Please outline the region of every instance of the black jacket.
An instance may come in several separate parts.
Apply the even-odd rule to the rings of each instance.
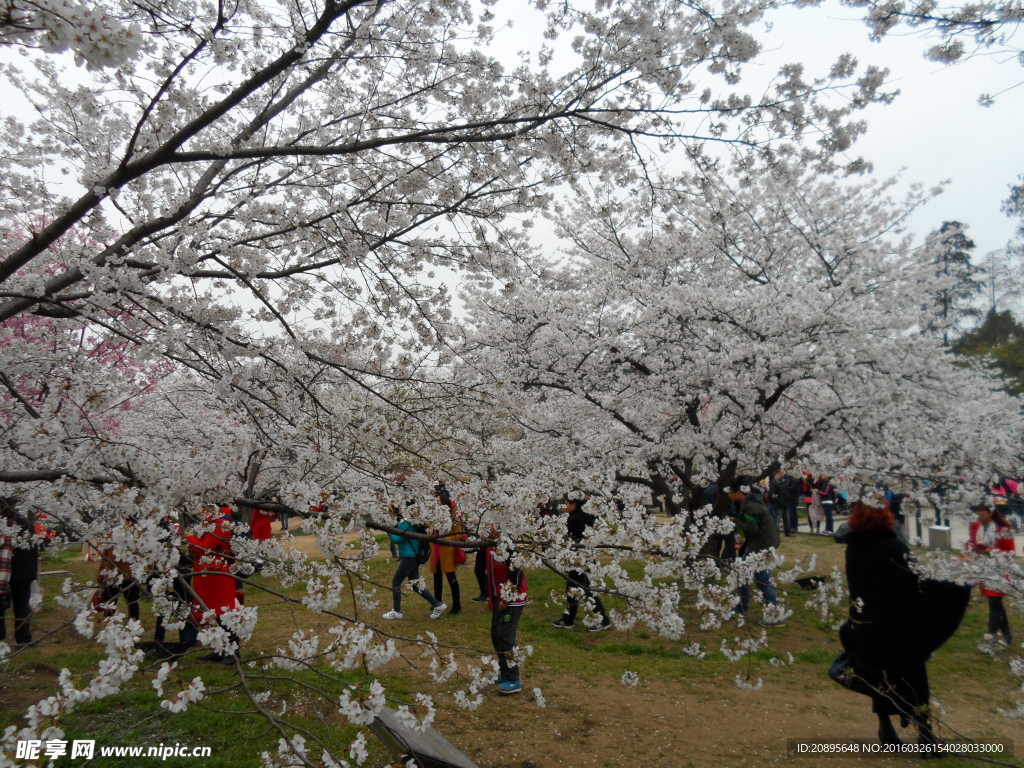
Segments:
[[[800,484],[797,479],[786,473],[782,478],[777,477],[772,479],[769,484],[769,501],[773,504],[780,507],[788,508],[796,504],[800,493]]]
[[[921,579],[909,568],[909,548],[891,530],[853,531],[847,536],[846,571],[851,604],[850,621],[842,636],[844,648],[853,656],[855,665],[864,669],[898,674],[923,665],[932,653],[948,639],[960,624],[969,600],[970,587]]]
[[[575,544],[579,544],[582,540],[585,534],[587,528],[592,526],[596,520],[597,517],[584,511],[580,505],[575,510],[568,515],[566,523],[569,536]]]

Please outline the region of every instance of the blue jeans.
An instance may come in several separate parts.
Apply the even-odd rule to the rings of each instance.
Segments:
[[[401,586],[406,580],[413,581],[419,579],[419,563],[414,556],[400,558],[399,564],[392,579],[393,607],[396,612],[401,612]],[[414,584],[412,590],[425,599],[434,609],[441,603],[427,590],[421,589]]]
[[[798,506],[797,502],[793,502],[789,507],[787,511],[788,516],[786,519],[788,524],[785,527],[787,532],[795,534],[798,532],[799,524]]]
[[[764,599],[768,603],[773,605],[777,603],[777,597],[772,586],[770,576],[770,571],[766,570],[761,570],[754,573],[754,580]],[[749,603],[749,584],[744,584],[739,587],[739,592],[740,602],[736,612],[742,613],[746,613]]]

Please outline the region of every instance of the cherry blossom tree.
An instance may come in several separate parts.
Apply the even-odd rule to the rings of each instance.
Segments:
[[[136,318],[135,325],[111,330],[139,348],[189,369],[254,418],[291,422],[291,406],[300,402],[323,422],[333,417],[313,388],[330,368],[351,392],[373,393],[382,410],[407,414],[390,397],[384,382],[413,381],[435,349],[442,364],[452,323],[440,272],[502,268],[534,215],[550,204],[552,188],[584,174],[622,185],[643,177],[651,142],[664,149],[713,142],[756,148],[769,157],[796,155],[826,163],[861,130],[850,113],[878,97],[882,73],[843,57],[820,81],[807,80],[799,67],[788,67],[758,101],[735,87],[742,63],[757,53],[757,42],[746,30],[771,4],[761,2],[708,15],[671,4],[641,12],[624,2],[591,8],[539,3],[530,22],[543,23],[552,39],[579,34],[566,64],[544,49],[511,64],[483,53],[497,36],[491,11],[464,3],[332,2],[302,8],[283,5],[101,4],[89,12],[72,3],[10,3],[4,22],[8,42],[57,51],[68,47],[91,64],[81,45],[96,45],[102,66],[72,75],[59,55],[7,61],[2,70],[39,119],[8,122],[3,216],[31,236],[3,249],[1,319],[28,313],[73,314],[85,322],[104,322],[104,312]],[[63,239],[78,242],[57,275],[30,269]],[[829,102],[827,90],[848,87],[844,100]],[[704,71],[709,86],[698,93],[696,73]],[[255,378],[234,369],[258,367]],[[801,146],[804,133],[819,141]]]
[[[132,12],[127,6],[57,1],[5,0],[0,7],[0,44],[15,45],[30,45],[46,52],[72,50],[77,60],[92,68],[115,65],[133,57],[138,53],[142,42],[141,25],[131,20]]]
[[[1013,2],[990,2],[944,5],[928,0],[924,2],[911,2],[867,0],[844,0],[845,5],[865,9],[865,20],[872,38],[877,40],[906,29],[913,30],[927,36],[938,36],[941,42],[927,49],[926,56],[934,61],[950,63],[981,53],[994,53],[1004,55],[1024,66],[1024,59],[1016,37],[1022,20],[1021,7]]]
[[[0,323],[0,346],[5,366],[0,376],[0,420],[3,430],[5,468],[0,477],[5,482],[56,481],[81,475],[89,476],[91,484],[137,482],[138,458],[125,453],[124,446],[137,438],[125,419],[132,408],[153,396],[175,369],[173,362],[163,357],[147,355],[139,342],[147,339],[145,330],[135,341],[111,330],[139,327],[137,320],[121,308],[109,307],[97,312],[94,322],[84,323],[71,311],[18,315]],[[65,256],[83,246],[62,240],[50,252],[53,261],[26,268],[17,278],[21,280],[47,280],[69,268]],[[4,240],[22,242],[26,239],[8,231]]]
[[[958,369],[952,356],[920,331],[929,319],[920,299],[937,280],[929,251],[889,237],[905,210],[890,203],[877,185],[849,186],[777,170],[773,175],[684,179],[656,199],[632,200],[603,193],[564,217],[561,230],[573,246],[532,274],[506,280],[471,303],[476,329],[468,343],[475,370],[500,389],[522,430],[507,446],[512,466],[523,466],[532,457],[559,457],[558,444],[571,451],[579,482],[609,488],[616,483],[637,483],[664,500],[670,510],[697,509],[710,482],[726,487],[763,480],[782,466],[803,462],[860,480],[926,475],[939,465],[952,472],[1013,462],[1020,425],[1015,400],[990,393],[995,385],[977,371]],[[971,408],[964,407],[964,392],[975,392]],[[550,469],[553,478],[569,469],[558,464]]]
[[[730,530],[731,521],[708,514],[708,487],[736,488],[769,478],[780,467],[801,465],[836,476],[854,499],[874,495],[878,484],[943,487],[945,508],[966,515],[967,503],[981,500],[979,488],[999,467],[1020,466],[1020,400],[998,391],[999,382],[979,368],[965,367],[926,329],[932,310],[925,299],[947,283],[934,267],[938,243],[916,248],[899,235],[899,222],[921,197],[894,204],[879,183],[854,185],[777,167],[772,174],[705,172],[663,183],[648,198],[597,190],[587,206],[576,205],[559,220],[568,248],[547,258],[535,253],[518,276],[496,280],[491,290],[467,297],[472,320],[464,348],[467,376],[479,383],[478,397],[511,428],[490,430],[478,455],[542,498],[546,488],[575,484],[590,491],[603,522],[589,543],[594,581],[612,593],[631,596],[630,609],[616,621],[644,621],[670,636],[680,629],[665,605],[679,605],[679,586],[701,606],[729,610],[727,595],[759,569],[778,565],[769,557],[717,564],[707,557],[714,533]],[[970,584],[1000,565],[946,562],[936,573]],[[641,504],[653,497],[674,516],[671,530],[659,527]],[[571,570],[581,556],[552,550],[538,553],[547,565]],[[638,556],[650,567],[639,580],[627,577],[620,561]],[[725,615],[708,609],[703,622],[723,621]],[[831,586],[816,597],[828,602]],[[799,572],[778,574],[786,582]]]

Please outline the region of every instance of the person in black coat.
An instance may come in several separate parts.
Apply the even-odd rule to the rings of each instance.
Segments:
[[[574,625],[580,600],[576,595],[578,589],[582,589],[583,596],[588,602],[592,601],[596,612],[601,618],[599,625],[586,627],[590,631],[602,631],[611,627],[611,621],[599,596],[595,595],[590,588],[590,580],[588,574],[581,570],[571,570],[566,574],[568,578],[566,586],[567,606],[564,614],[551,625],[563,629],[571,629]],[[568,536],[574,548],[579,548],[587,530],[596,522],[596,516],[584,511],[586,497],[579,491],[572,491],[567,496],[564,503],[568,514],[566,522]]]
[[[892,715],[899,715],[903,726],[912,721],[918,726],[920,744],[936,742],[928,718],[929,689],[926,663],[931,654],[949,638],[960,624],[969,600],[970,587],[922,579],[911,570],[909,549],[896,535],[888,505],[880,501],[880,507],[857,502],[854,506],[849,519],[850,532],[843,537],[846,544],[846,572],[851,606],[849,619],[840,629],[840,639],[853,664],[854,672],[871,690],[872,708],[878,718],[880,740],[884,743],[899,743],[900,739],[891,721]]]
[[[785,470],[779,468],[774,478],[770,481],[768,497],[769,511],[775,520],[782,519],[784,535],[788,537],[796,535],[798,526],[797,507],[800,491],[800,482]]]
[[[0,641],[6,641],[6,623],[5,616],[8,606],[13,607],[14,621],[14,640],[19,647],[32,643],[31,618],[31,586],[38,576],[38,547],[27,542],[34,530],[31,522],[16,509],[16,500],[12,497],[2,497],[0,501],[0,515],[5,523],[4,530],[14,529],[14,535],[4,535],[0,532],[0,606]],[[24,540],[15,542],[16,536]]]

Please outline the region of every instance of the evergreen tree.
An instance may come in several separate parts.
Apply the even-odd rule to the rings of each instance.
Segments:
[[[939,287],[933,295],[934,319],[928,326],[929,331],[941,335],[944,347],[949,345],[950,332],[958,328],[965,319],[977,317],[979,311],[971,305],[983,286],[976,276],[976,269],[971,262],[971,253],[975,247],[974,242],[966,236],[964,225],[956,221],[946,221],[930,238],[935,248],[935,273],[940,279]]]
[[[1021,273],[1024,266],[1024,249],[1011,246],[990,252],[977,262],[976,271],[983,295],[984,304],[979,313],[1002,311],[1020,312],[1024,307],[1021,303],[1021,298],[1024,293],[1024,278]]]
[[[1020,175],[1019,179],[1021,183],[1010,187],[1010,195],[1003,205],[1003,212],[1008,216],[1019,219],[1016,233],[1017,237],[1024,241],[1024,175]]]
[[[1024,328],[1009,311],[997,311],[993,309],[988,311],[982,324],[977,328],[965,334],[954,342],[952,348],[955,353],[972,357],[987,357],[990,365],[1007,377],[1006,390],[1012,394],[1024,394]]]

